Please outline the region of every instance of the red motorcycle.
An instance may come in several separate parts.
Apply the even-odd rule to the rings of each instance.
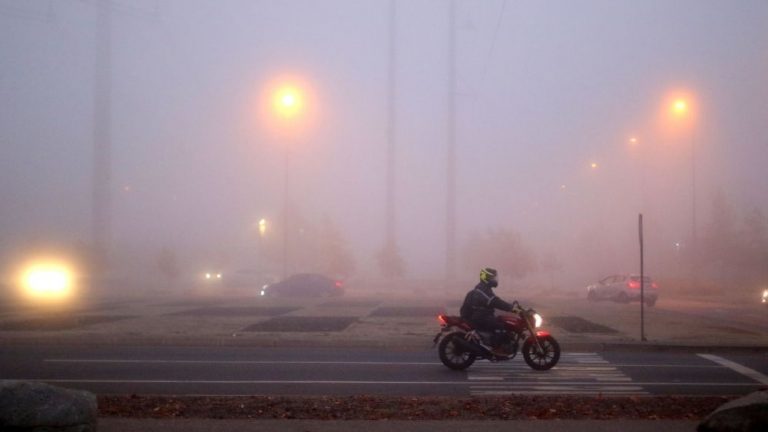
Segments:
[[[471,324],[460,317],[440,314],[438,319],[442,328],[432,341],[437,345],[440,359],[446,367],[456,370],[463,370],[469,367],[478,359],[487,359],[493,362],[512,360],[521,349],[525,361],[532,369],[541,371],[548,370],[555,366],[559,360],[561,351],[558,342],[548,331],[537,330],[542,321],[541,316],[532,309],[524,309],[515,301],[512,306],[516,306],[514,314],[497,316],[497,320],[503,325],[504,333],[496,336],[504,339],[501,345],[493,349],[485,342],[491,339],[491,333],[477,331]]]

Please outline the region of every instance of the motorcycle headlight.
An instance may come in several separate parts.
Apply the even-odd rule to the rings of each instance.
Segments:
[[[533,316],[536,329],[537,328],[538,328],[542,325],[543,319],[540,314],[536,313],[533,314]]]

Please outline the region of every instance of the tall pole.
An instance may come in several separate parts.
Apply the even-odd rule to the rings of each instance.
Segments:
[[[693,247],[696,249],[697,243],[696,203],[696,147],[693,130],[691,132],[690,144],[691,150],[691,173],[692,205],[691,212],[692,210],[692,239]]]
[[[395,154],[396,150],[395,135],[396,126],[395,109],[396,89],[395,76],[396,44],[396,0],[390,0],[389,5],[389,52],[388,75],[388,102],[387,147],[386,195],[386,200],[385,253],[388,251],[394,254],[396,250],[396,243],[395,192]]]
[[[111,19],[110,2],[106,0],[100,0],[96,3],[97,13],[94,82],[94,105],[92,187],[92,262],[94,275],[103,276],[109,267],[111,220],[111,77]],[[103,289],[100,282],[96,283],[95,289]],[[98,282],[102,279],[97,277]]]
[[[446,250],[445,277],[448,282],[453,280],[455,273],[455,249],[456,231],[455,196],[456,192],[455,181],[456,113],[455,93],[456,89],[456,48],[455,44],[456,32],[455,24],[456,4],[455,0],[450,0],[449,28],[448,89],[448,104],[447,129],[448,133],[446,157],[447,168],[446,173],[447,177],[446,182]]]
[[[696,212],[696,145],[694,135],[693,127],[691,127],[690,135],[691,159],[691,232],[691,255],[692,259],[691,268],[691,276],[694,289],[697,284],[698,260],[699,253],[698,248]]]
[[[285,279],[288,275],[288,262],[289,226],[291,222],[289,221],[290,193],[290,164],[291,154],[290,143],[286,143],[284,158],[284,171],[283,194],[282,225],[283,225],[282,252],[282,278]]]

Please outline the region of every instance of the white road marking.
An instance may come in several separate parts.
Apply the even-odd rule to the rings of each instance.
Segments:
[[[275,365],[285,364],[302,365],[315,365],[319,364],[334,365],[385,365],[400,366],[404,365],[413,366],[428,366],[443,365],[439,362],[387,362],[365,361],[358,362],[344,361],[283,361],[279,360],[269,361],[245,360],[241,361],[235,360],[163,360],[141,359],[45,359],[44,362],[57,363],[83,363],[128,364],[252,364]]]
[[[134,380],[126,379],[64,379],[32,378],[12,378],[13,380],[32,381],[51,383],[73,383],[96,384],[102,383],[119,384],[215,384],[228,385],[235,384],[288,385],[298,384],[307,385],[445,385],[449,386],[456,385],[465,386],[469,384],[478,389],[510,389],[509,383],[469,383],[465,381],[359,381],[351,380],[347,381],[329,380],[195,380],[146,380],[138,379]],[[538,381],[524,381],[514,383],[520,387],[535,387],[541,389],[556,389],[561,393],[568,393],[567,390],[582,387],[605,389],[604,393],[610,393],[610,389],[619,389],[629,387],[620,382],[615,385],[604,385],[600,383],[589,384],[582,381],[561,381],[554,385],[543,385]],[[699,387],[703,386],[722,387],[761,387],[760,383],[691,383],[677,382],[673,383],[667,382],[633,382],[631,387],[656,386],[680,386]],[[520,391],[510,390],[516,393]]]
[[[470,383],[470,394],[475,395],[496,394],[500,395],[511,394],[626,394],[642,395],[647,394],[641,384],[633,383],[630,377],[596,353],[564,353],[558,366],[546,372],[533,371],[524,362],[487,364],[469,370],[467,374]]]
[[[705,387],[709,386],[718,387],[760,387],[763,385],[759,383],[721,383],[713,382],[709,383],[695,382],[633,382],[631,383],[637,386],[677,386],[700,387]],[[568,382],[561,382],[563,381],[557,383],[568,386],[581,386],[589,384],[582,381]],[[521,382],[517,384],[532,385],[541,384],[538,382]],[[483,387],[483,385],[476,384],[475,387]],[[486,388],[492,384],[485,384]],[[502,387],[504,384],[499,383]]]
[[[45,379],[23,378],[14,378],[14,380],[36,381],[40,381],[48,383],[81,383],[92,384],[97,383],[124,384],[220,384],[224,385],[241,384],[257,384],[261,385],[270,384],[275,384],[279,385],[283,384],[320,385],[456,385],[467,386],[467,381],[362,381],[351,380],[347,381],[343,380],[161,380],[147,380],[139,379],[135,380],[125,379]]]
[[[44,359],[43,362],[58,363],[110,363],[117,364],[121,363],[130,364],[231,364],[278,365],[282,364],[291,365],[382,365],[405,366],[430,366],[443,365],[439,362],[400,362],[366,361],[353,362],[349,361],[314,361],[252,360],[173,360],[151,359]],[[565,371],[569,370],[584,371],[601,371],[614,370],[619,367],[656,368],[719,368],[723,366],[713,365],[654,364],[613,364],[609,366],[598,364],[593,366],[582,362],[575,363],[582,366],[557,366],[558,370]],[[484,363],[473,364],[472,369],[498,369],[498,363]],[[518,369],[522,371],[531,370],[528,366],[513,360],[517,364],[511,365],[510,369]]]
[[[719,356],[708,354],[701,354],[696,354],[701,357],[721,365],[763,384],[768,384],[768,376],[765,375],[755,370]]]

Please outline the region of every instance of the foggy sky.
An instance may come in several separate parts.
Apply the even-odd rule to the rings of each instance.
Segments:
[[[496,227],[516,230],[537,253],[553,253],[570,266],[590,263],[593,273],[620,271],[635,264],[637,213],[643,212],[652,231],[650,246],[660,251],[689,236],[691,205],[691,144],[696,146],[697,198],[700,224],[704,227],[714,193],[724,193],[739,212],[757,207],[768,213],[768,78],[768,1],[461,1],[456,11],[457,236],[459,247],[467,237]],[[279,219],[283,196],[284,143],[266,130],[254,110],[265,84],[278,74],[291,71],[312,83],[318,121],[292,144],[291,196],[306,219],[330,218],[341,229],[355,253],[361,272],[376,273],[374,255],[384,242],[389,1],[290,1],[116,0],[112,2],[112,90],[113,200],[112,239],[116,247],[156,249],[167,246],[204,255],[237,250],[252,239],[254,221]],[[0,243],[5,251],[30,241],[89,242],[90,231],[93,91],[96,9],[93,1],[0,0]],[[397,241],[413,277],[442,275],[445,255],[445,149],[448,136],[448,1],[397,1],[396,100],[396,165]],[[696,95],[697,122],[689,133],[667,134],[658,120],[666,97],[677,88]],[[638,136],[642,148],[629,148],[629,137]]]

